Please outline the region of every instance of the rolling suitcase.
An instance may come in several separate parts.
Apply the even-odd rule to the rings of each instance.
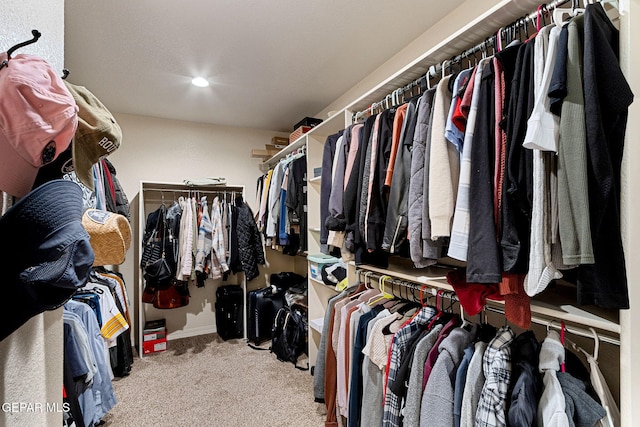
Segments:
[[[244,296],[242,288],[237,285],[225,285],[219,287],[216,291],[215,313],[216,319],[216,326],[218,335],[224,340],[235,338],[242,338],[244,334],[243,310]]]
[[[257,345],[272,338],[272,327],[275,316],[277,312],[284,304],[284,292],[281,290],[274,290],[273,286],[264,288],[248,292],[247,297],[247,305],[248,309],[247,316],[247,338],[249,342]]]

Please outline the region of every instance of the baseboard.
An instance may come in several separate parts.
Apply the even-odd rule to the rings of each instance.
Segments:
[[[167,334],[167,341],[178,339],[185,338],[207,334],[216,333],[217,331],[216,327],[213,325],[209,326],[206,326],[191,328],[185,331],[175,331]]]

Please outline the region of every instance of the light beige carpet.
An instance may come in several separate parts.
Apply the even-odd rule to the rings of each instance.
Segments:
[[[219,426],[223,427],[274,426],[318,427],[324,425],[323,404],[313,403],[313,378],[308,371],[297,370],[291,363],[279,362],[270,351],[259,351],[249,348],[243,339],[223,341],[216,335],[205,335],[198,337],[169,341],[168,351],[135,359],[130,376],[113,380],[118,403],[103,419],[105,426]],[[306,359],[301,359],[299,365],[306,366]]]

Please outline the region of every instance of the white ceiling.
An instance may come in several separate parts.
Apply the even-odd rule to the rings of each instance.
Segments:
[[[117,0],[103,1],[65,0],[65,67],[70,70],[69,82],[87,87],[113,112],[225,125],[290,132],[294,124],[304,117],[316,114],[424,32],[437,21],[460,5],[465,0],[427,1],[397,0],[324,0],[320,1],[272,0]],[[190,79],[201,74],[213,83],[204,89],[191,86]]]

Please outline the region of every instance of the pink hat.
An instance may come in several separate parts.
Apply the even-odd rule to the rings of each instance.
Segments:
[[[70,145],[77,126],[77,105],[63,81],[45,60],[32,55],[18,54],[8,60],[5,52],[0,55],[0,190],[17,197],[25,196],[32,189],[39,167],[51,162]]]

